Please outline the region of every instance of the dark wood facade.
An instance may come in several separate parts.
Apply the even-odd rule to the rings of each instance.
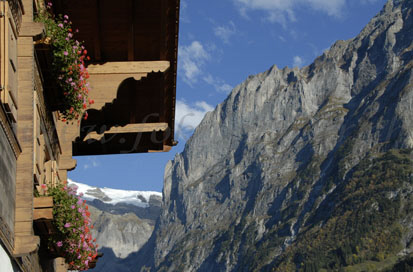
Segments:
[[[76,39],[83,41],[91,58],[89,65],[90,79],[92,90],[90,96],[95,102],[88,114],[88,120],[82,121],[79,134],[73,141],[73,155],[89,155],[167,151],[175,144],[174,135],[174,124],[178,37],[179,1],[163,0],[118,0],[115,5],[111,0],[94,0],[90,1],[74,0],[70,1],[54,0],[54,11],[58,14],[67,14],[73,23],[73,29],[80,29]]]
[[[67,180],[67,172],[77,167],[72,155],[90,155],[168,151],[175,145],[174,126],[179,12],[179,0],[119,0],[115,2],[106,0],[51,0],[55,14],[68,14],[73,24],[73,29],[80,29],[76,39],[83,40],[91,58],[88,64],[91,89],[90,96],[95,102],[88,111],[89,118],[78,124],[61,122],[53,97],[59,92],[50,75],[50,48],[36,43],[44,34],[44,25],[33,21],[36,12],[45,6],[45,0],[10,0],[0,2],[0,153],[0,250],[7,252],[12,262],[22,271],[42,271],[40,264],[46,260],[38,254],[41,235],[34,225],[47,212],[50,218],[50,205],[40,211],[33,196],[41,184],[55,185]],[[54,260],[55,271],[65,271],[64,260]]]

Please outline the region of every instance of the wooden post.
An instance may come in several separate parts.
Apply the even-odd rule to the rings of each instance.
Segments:
[[[14,228],[15,236],[13,252],[13,256],[24,256],[38,249],[40,241],[39,237],[33,235],[33,183],[34,165],[33,161],[34,155],[34,117],[35,113],[34,108],[34,84],[33,80],[34,68],[34,59],[33,36],[40,34],[43,29],[40,24],[33,24],[33,4],[32,0],[23,0],[25,12],[21,31],[22,35],[18,39],[17,65],[18,79],[18,104],[19,106],[17,118],[17,136],[22,148],[22,152],[17,161],[16,186],[16,192],[15,199],[16,203]],[[25,28],[32,28],[30,30]]]

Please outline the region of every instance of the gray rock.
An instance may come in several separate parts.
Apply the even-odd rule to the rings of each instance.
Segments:
[[[96,239],[99,246],[99,252],[104,253],[103,257],[98,260],[95,270],[104,272],[121,271],[137,271],[133,268],[136,263],[131,256],[134,256],[148,241],[151,236],[154,229],[155,221],[160,215],[161,198],[153,194],[150,198],[148,207],[141,207],[121,202],[114,205],[105,203],[97,199],[87,202],[91,216],[92,223],[94,227],[92,230],[92,236]],[[97,187],[94,191],[102,191]],[[89,189],[88,194],[91,194]]]
[[[390,0],[379,14],[353,39],[336,43],[310,65],[299,69],[272,67],[266,72],[250,77],[234,89],[227,99],[212,112],[207,114],[186,144],[184,151],[167,164],[165,171],[162,211],[152,238],[156,247],[136,256],[154,256],[145,265],[155,271],[244,271],[243,259],[252,248],[251,244],[270,243],[266,248],[268,252],[261,265],[270,265],[272,261],[289,247],[303,229],[312,211],[334,190],[335,186],[324,192],[328,180],[333,174],[344,180],[353,167],[369,153],[413,147],[413,77],[412,73],[413,61],[413,1],[402,1]]]

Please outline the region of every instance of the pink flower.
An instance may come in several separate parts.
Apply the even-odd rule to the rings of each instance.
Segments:
[[[68,15],[64,15],[64,19],[67,19],[65,20],[69,19]]]
[[[71,209],[75,209],[75,205],[71,205]]]
[[[58,24],[58,27],[63,28],[64,27],[62,23]]]
[[[65,50],[63,54],[66,56],[68,55],[68,52],[66,51]]]
[[[55,244],[59,247],[62,247],[63,244],[62,241],[59,241]]]
[[[72,225],[70,223],[66,223],[64,226],[66,228],[68,228]]]

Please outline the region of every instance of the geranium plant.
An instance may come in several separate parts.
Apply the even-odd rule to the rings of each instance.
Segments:
[[[53,224],[58,231],[50,236],[48,248],[52,250],[57,248],[64,254],[62,254],[68,264],[70,269],[75,270],[87,270],[91,262],[97,258],[97,248],[96,239],[93,239],[90,230],[93,229],[90,218],[90,213],[85,201],[81,199],[81,195],[77,195],[77,187],[69,186],[65,183],[56,186],[47,188],[47,195],[53,197],[54,204],[53,209]]]
[[[61,120],[65,122],[69,121],[78,120],[89,105],[95,102],[88,98],[89,90],[89,83],[87,82],[89,75],[84,61],[90,59],[85,48],[82,43],[72,37],[78,30],[73,31],[72,27],[72,23],[69,19],[68,15],[62,15],[54,16],[51,11],[52,3],[48,3],[45,10],[41,10],[37,16],[37,21],[44,23],[46,35],[45,42],[51,44],[53,55],[53,60],[52,64],[53,74],[57,81],[57,85],[61,88],[63,96],[63,110],[60,111],[61,115]],[[87,113],[85,113],[83,118],[87,119]]]

